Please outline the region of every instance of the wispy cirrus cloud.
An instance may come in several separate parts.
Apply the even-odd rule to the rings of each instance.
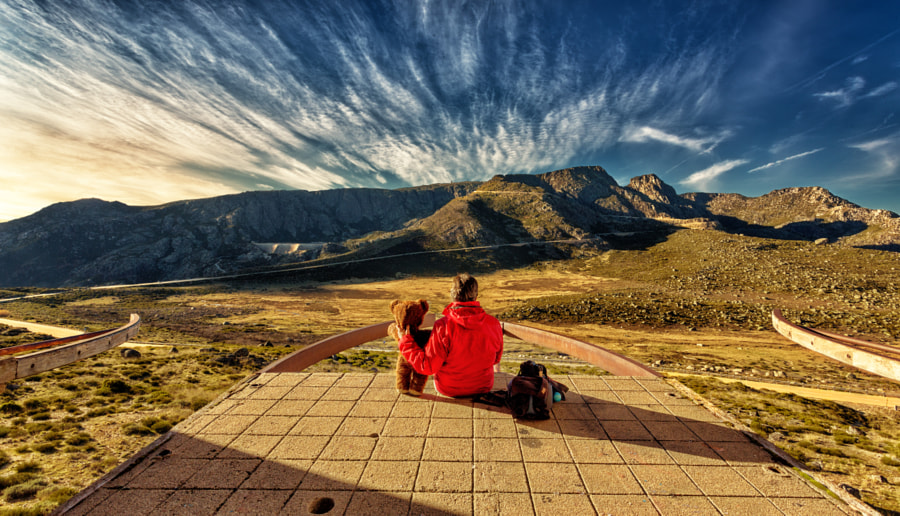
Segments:
[[[836,102],[838,107],[845,107],[849,106],[855,101],[858,94],[865,86],[865,81],[862,77],[854,76],[846,79],[844,87],[836,90],[814,93],[813,96],[824,100],[832,100]]]
[[[711,185],[713,181],[724,173],[729,171],[739,166],[746,164],[750,160],[742,159],[730,160],[717,163],[707,168],[694,173],[683,180],[679,181],[680,184],[703,190],[707,189]]]
[[[775,167],[782,164],[786,162],[808,156],[824,150],[824,148],[820,148],[790,156],[786,158],[772,162],[766,164],[752,169],[747,172],[751,173]]]
[[[644,143],[651,141],[660,142],[685,148],[694,151],[702,153],[709,153],[720,143],[731,135],[730,131],[725,131],[718,135],[701,138],[693,138],[674,135],[652,127],[644,126],[629,129],[625,133],[619,140],[623,142]]]

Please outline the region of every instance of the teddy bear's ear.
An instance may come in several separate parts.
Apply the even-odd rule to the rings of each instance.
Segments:
[[[428,300],[420,299],[418,302],[421,306],[424,312],[427,313],[429,309],[429,305],[427,301]]]
[[[402,303],[402,301],[398,299],[391,302],[390,307],[390,308],[392,312],[398,304]]]

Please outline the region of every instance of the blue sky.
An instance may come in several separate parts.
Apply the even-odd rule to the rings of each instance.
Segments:
[[[496,174],[543,172],[578,165],[601,165],[622,185],[638,174],[655,173],[679,191],[735,192],[754,197],[784,187],[817,185],[868,208],[900,209],[900,2],[826,0],[671,2],[386,1],[236,2],[213,1],[0,1],[0,221],[28,215],[54,202],[96,197],[140,206],[252,190],[368,187],[387,188],[489,178]]]

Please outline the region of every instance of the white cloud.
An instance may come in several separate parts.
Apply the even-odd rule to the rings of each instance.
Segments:
[[[869,59],[869,55],[859,55],[852,60],[852,64],[855,65],[863,62]]]
[[[868,98],[881,96],[886,94],[897,89],[898,87],[898,82],[892,81],[882,85],[863,96],[864,98]]]
[[[790,156],[774,162],[771,162],[762,166],[754,168],[748,171],[748,173],[752,173],[758,171],[774,167],[780,165],[785,162],[796,159],[811,155],[824,150],[824,148],[819,148],[813,150]]]
[[[867,163],[862,160],[858,168],[863,170],[858,173],[842,177],[840,181],[849,184],[858,185],[860,181],[870,181],[897,176],[900,171],[900,133],[895,133],[887,137],[848,146],[866,152],[871,156],[872,160],[869,170],[865,170]]]
[[[702,190],[707,189],[712,182],[720,175],[737,167],[747,163],[749,160],[742,159],[737,160],[730,160],[718,163],[700,171],[694,173],[678,183]]]
[[[645,143],[649,141],[656,141],[686,148],[697,152],[708,153],[723,140],[730,136],[729,131],[716,136],[703,138],[693,138],[678,136],[647,126],[636,127],[626,131],[619,141],[639,143]]]
[[[845,87],[840,89],[826,92],[814,93],[813,96],[823,99],[836,101],[838,107],[846,107],[852,104],[855,100],[857,95],[865,86],[865,81],[862,77],[854,76],[846,79],[845,83]]]

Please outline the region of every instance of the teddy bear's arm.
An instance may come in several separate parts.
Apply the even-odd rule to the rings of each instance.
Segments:
[[[432,331],[431,337],[424,348],[419,347],[412,335],[408,334],[403,335],[400,341],[399,346],[400,351],[404,357],[413,367],[418,373],[426,375],[433,375],[439,370],[445,361],[447,356],[447,347],[441,343],[440,333],[436,331]]]

